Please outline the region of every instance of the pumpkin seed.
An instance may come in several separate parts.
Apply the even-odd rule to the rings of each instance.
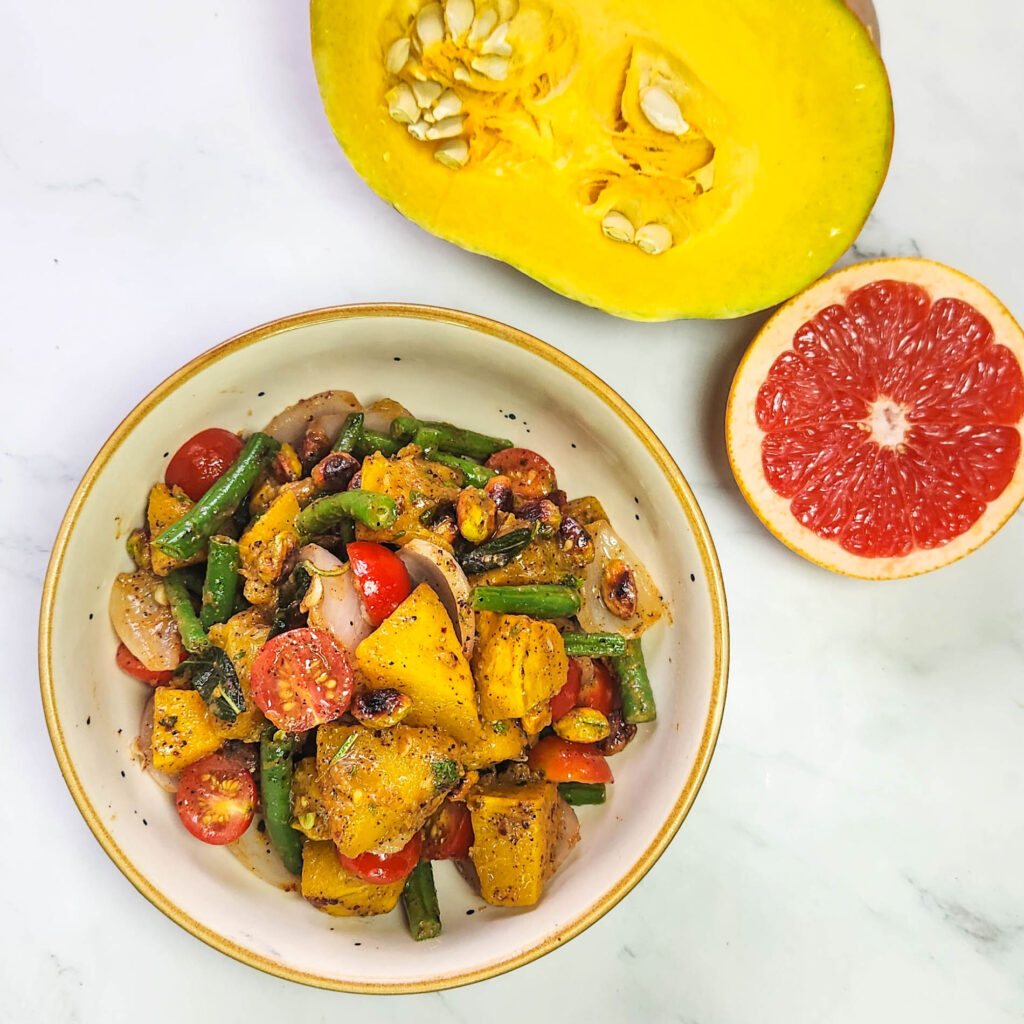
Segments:
[[[452,89],[448,89],[443,92],[434,105],[433,112],[435,119],[440,120],[445,118],[454,116],[462,112],[463,106],[460,97]]]
[[[464,139],[455,138],[447,141],[437,148],[434,155],[436,160],[446,167],[457,170],[464,166],[468,161],[469,154],[468,145]]]
[[[400,83],[386,94],[389,115],[396,121],[403,124],[410,125],[419,118],[419,108],[412,89],[405,83]]]
[[[635,229],[631,221],[623,214],[617,211],[610,211],[604,218],[602,222],[602,230],[607,237],[617,242],[632,243],[635,237]]]
[[[407,129],[411,135],[419,141],[427,141],[427,132],[430,127],[425,121],[420,120],[409,125]]]
[[[635,237],[635,244],[645,253],[651,255],[660,255],[673,246],[673,237],[669,229],[662,224],[652,223],[644,226],[637,230]]]
[[[441,3],[434,2],[426,5],[418,13],[415,20],[416,33],[424,51],[443,41],[445,36],[445,27]]]
[[[402,71],[409,59],[411,51],[411,40],[406,36],[395,41],[388,50],[386,61],[386,68],[389,73],[396,75]]]
[[[432,141],[453,138],[461,134],[465,117],[460,115],[440,120],[426,129],[426,139]]]
[[[506,79],[509,71],[509,61],[507,57],[496,55],[486,55],[472,59],[471,67],[487,78],[497,81],[502,81]]]
[[[640,100],[641,108],[648,121],[658,130],[668,134],[679,136],[689,131],[689,125],[684,118],[676,100],[665,90],[655,86],[641,90]]]
[[[421,109],[431,108],[443,92],[443,86],[439,83],[432,80],[420,82],[414,82],[411,88],[416,102]]]
[[[499,25],[488,37],[483,43],[480,49],[480,54],[485,55],[494,54],[507,57],[511,55],[512,51],[512,47],[506,40],[506,35],[509,27],[507,23]]]
[[[485,8],[477,13],[469,34],[469,43],[477,45],[490,36],[498,24],[498,14],[493,8]]]
[[[475,6],[473,0],[447,0],[444,12],[444,20],[450,37],[455,40],[461,39],[471,27],[475,16]]]

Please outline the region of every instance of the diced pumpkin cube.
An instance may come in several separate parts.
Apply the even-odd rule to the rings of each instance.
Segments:
[[[268,508],[239,539],[239,550],[243,574],[249,579],[266,584],[276,584],[283,574],[288,558],[298,545],[298,534],[294,524],[300,510],[299,503],[293,491],[282,491],[274,499]]]
[[[455,502],[462,485],[462,474],[458,471],[420,458],[418,447],[408,446],[397,457],[390,459],[377,452],[363,460],[361,485],[363,489],[387,495],[396,502],[397,518],[393,525],[376,531],[357,523],[356,534],[358,539],[403,544],[418,537],[450,549],[450,541],[439,532],[424,524],[422,519],[444,502]]]
[[[241,713],[233,724],[229,726],[226,738],[241,740],[245,742],[257,742],[266,720],[253,700],[250,683],[252,665],[259,651],[266,642],[270,629],[257,609],[251,608],[232,616],[226,623],[213,625],[208,632],[211,642],[225,651],[231,659],[243,693],[247,710]]]
[[[423,583],[356,649],[357,666],[371,689],[393,688],[411,698],[414,706],[404,720],[407,725],[432,726],[442,730],[461,742],[472,743],[479,735],[480,726],[473,678],[452,623],[440,599],[428,584]]]
[[[184,516],[194,504],[178,486],[170,490],[164,483],[157,483],[150,491],[147,512],[147,520],[150,538],[155,538],[168,527]],[[152,569],[158,576],[165,576],[174,569],[181,568],[204,561],[207,556],[207,551],[205,547],[194,556],[186,560],[178,561],[161,552],[155,545],[151,545],[150,550]]]
[[[466,746],[463,752],[463,764],[466,769],[481,769],[502,761],[517,759],[523,754],[527,741],[527,735],[518,722],[511,720],[503,720],[494,722],[485,722],[476,740]]]
[[[475,838],[469,855],[478,877],[482,898],[489,903],[501,906],[531,906],[539,900],[545,881],[551,872],[558,827],[559,800],[557,788],[553,783],[534,781],[523,784],[490,782],[475,789],[467,800]]]
[[[333,916],[352,916],[365,917],[387,913],[394,909],[402,893],[404,880],[382,885],[369,883],[350,873],[341,865],[336,847],[330,842],[309,841],[304,844],[301,888],[302,896],[319,909]]]
[[[301,760],[294,766],[291,789],[291,798],[293,817],[291,825],[312,840],[330,840],[327,812],[321,797],[317,780],[316,757],[309,757]]]
[[[201,695],[196,691],[158,687],[154,694],[153,714],[152,755],[154,768],[169,774],[178,774],[195,761],[219,749],[228,737],[229,726],[209,713],[207,706]]]
[[[568,664],[563,641],[554,623],[536,620],[526,616],[480,612],[477,618],[478,638],[473,659],[473,673],[478,691],[481,717],[486,721],[519,718],[559,691],[567,678]]]
[[[353,857],[365,852],[393,853],[405,846],[462,777],[460,745],[446,734],[432,728],[414,728],[403,724],[375,732],[362,727],[334,723],[321,726],[317,733],[317,777],[321,798],[327,811],[330,834],[342,854]]]

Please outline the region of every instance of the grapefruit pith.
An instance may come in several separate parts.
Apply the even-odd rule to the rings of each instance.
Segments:
[[[838,572],[868,579],[897,579],[938,569],[976,549],[998,531],[1024,500],[1024,371],[1024,332],[997,298],[977,282],[950,268],[922,259],[890,259],[853,266],[824,279],[782,307],[756,337],[736,373],[727,411],[727,450],[738,484],[755,512],[777,537],[807,559]]]

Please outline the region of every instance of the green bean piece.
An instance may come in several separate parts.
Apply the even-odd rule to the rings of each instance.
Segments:
[[[363,429],[357,442],[355,454],[362,459],[377,452],[389,458],[396,455],[400,449],[401,445],[387,435]]]
[[[456,427],[449,423],[419,420],[411,417],[398,417],[391,423],[391,436],[396,440],[409,442],[420,429],[428,428],[440,432],[437,448],[452,454],[485,460],[497,452],[512,447],[512,442],[507,439],[492,437]]]
[[[164,579],[163,584],[169,605],[175,617],[183,646],[189,653],[198,653],[204,651],[210,644],[207,634],[193,607],[192,600],[181,570],[173,570]]]
[[[640,724],[654,721],[657,716],[656,705],[639,638],[627,640],[626,653],[613,659],[613,664],[619,679],[622,696],[623,716],[626,722],[632,724]]]
[[[298,745],[296,736],[278,730],[272,724],[267,726],[261,734],[260,747],[260,773],[261,799],[266,830],[271,843],[287,869],[294,875],[300,875],[302,870],[302,835],[291,826],[291,789],[293,770],[293,757]]]
[[[241,561],[237,542],[231,538],[216,535],[210,538],[206,574],[202,594],[200,617],[203,627],[208,630],[212,625],[225,622],[233,614],[239,587]]]
[[[280,448],[279,443],[267,434],[256,432],[250,436],[236,460],[193,507],[180,519],[165,529],[151,543],[167,556],[178,561],[184,561],[198,553],[219,526],[224,517],[232,515],[251,489],[256,479]]]
[[[498,475],[495,471],[469,459],[465,459],[440,451],[435,451],[426,456],[429,460],[462,472],[465,485],[483,489],[490,479]]]
[[[577,590],[566,586],[541,584],[521,586],[476,586],[472,593],[472,606],[474,610],[510,614],[520,614],[543,619],[552,619],[572,616],[580,610],[582,600]]]
[[[575,782],[558,783],[558,790],[561,797],[572,806],[598,805],[606,802],[606,788],[604,783],[590,784]]]
[[[534,535],[534,528],[527,527],[514,530],[499,537],[494,538],[463,554],[457,556],[463,571],[468,575],[480,574],[495,568],[503,568],[530,543]]]
[[[353,454],[361,437],[365,415],[361,412],[353,412],[346,417],[343,423],[342,429],[332,449],[333,452],[343,451]]]
[[[402,896],[402,902],[406,915],[410,932],[414,940],[419,941],[435,938],[441,934],[442,928],[437,895],[431,861],[421,861],[406,878]]]
[[[347,519],[353,519],[372,529],[384,529],[393,525],[397,517],[397,509],[395,501],[387,495],[356,489],[326,496],[315,501],[302,510],[296,519],[296,529],[303,539],[326,533]]]
[[[437,462],[436,457],[439,452],[439,447],[443,437],[442,432],[434,428],[425,427],[416,431],[413,437],[413,443],[423,449],[424,457]]]
[[[613,657],[625,654],[627,647],[625,638],[618,634],[610,633],[563,632],[562,637],[565,647],[566,654],[571,657]]]

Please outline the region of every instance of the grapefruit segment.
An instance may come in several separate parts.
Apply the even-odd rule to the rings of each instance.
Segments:
[[[758,335],[738,370],[728,405],[727,436],[730,460],[741,489],[759,516],[780,539],[808,558],[836,571],[867,578],[896,578],[933,570],[970,552],[996,532],[1024,499],[1021,437],[1024,426],[1024,334],[1004,307],[983,287],[958,272],[926,260],[897,259],[858,265],[825,279],[783,307]]]

